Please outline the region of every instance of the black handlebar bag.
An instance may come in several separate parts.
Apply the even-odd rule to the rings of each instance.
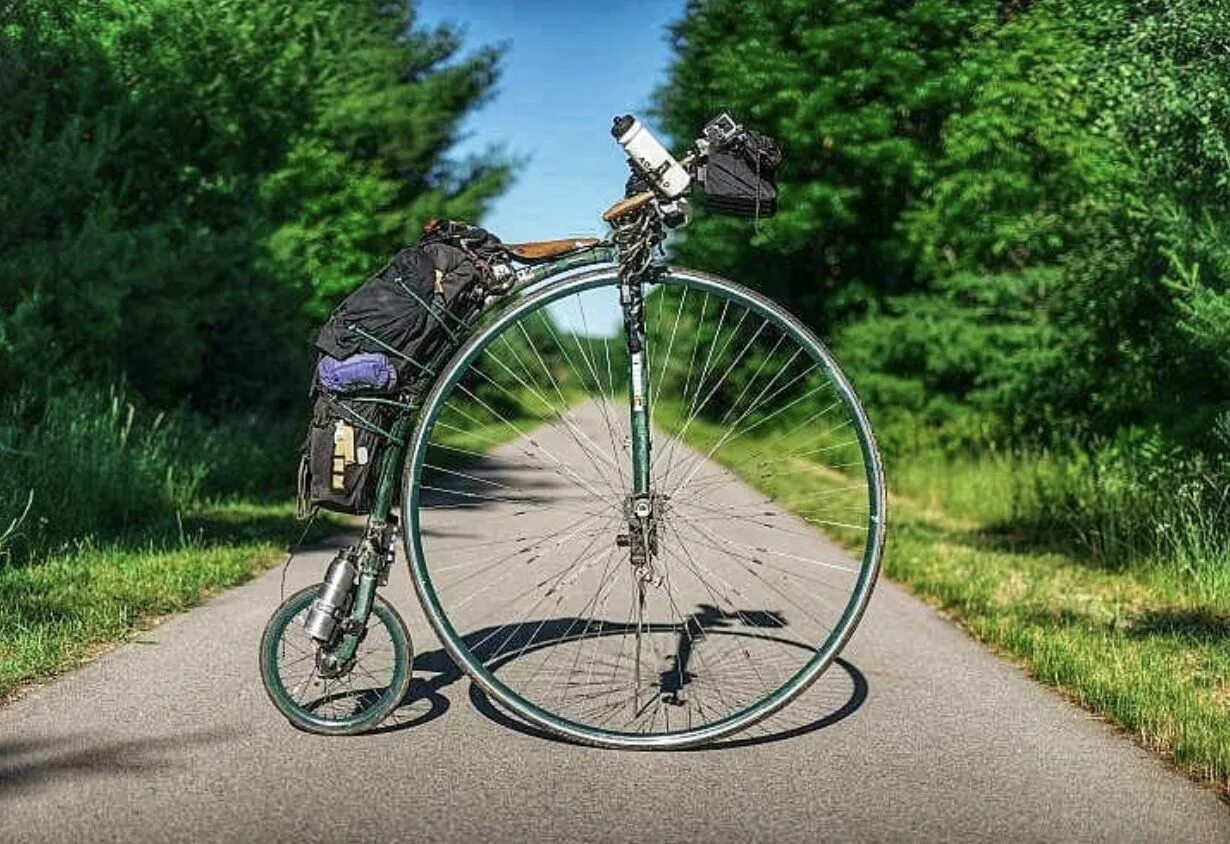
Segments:
[[[772,138],[747,131],[738,142],[725,149],[710,153],[701,174],[701,180],[709,208],[716,213],[731,216],[753,218],[770,217],[776,213],[776,172],[782,160],[781,148]]]

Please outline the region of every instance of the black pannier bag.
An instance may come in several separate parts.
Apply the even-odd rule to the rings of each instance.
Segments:
[[[304,518],[316,507],[347,514],[364,514],[370,511],[376,490],[379,460],[385,443],[383,435],[372,428],[383,428],[384,414],[367,404],[360,413],[351,403],[341,401],[323,392],[318,392],[315,398],[311,423],[304,445],[299,474],[299,517]]]
[[[775,215],[777,195],[775,181],[776,171],[782,160],[781,149],[773,139],[746,130],[739,141],[727,149],[709,154],[702,175],[702,181],[709,208],[716,213],[740,217],[768,217]]]
[[[472,256],[462,249],[445,242],[431,242],[401,250],[389,264],[347,297],[331,315],[319,333],[316,344],[319,351],[340,361],[358,353],[387,353],[398,371],[398,381],[404,383],[419,370],[413,362],[423,363],[446,335],[459,327],[459,320],[454,311],[460,299],[482,279],[483,271]]]
[[[482,296],[475,288],[487,273],[485,258],[501,248],[499,240],[479,227],[448,221],[431,221],[420,245],[401,250],[387,265],[353,292],[334,310],[317,336],[316,350],[342,363],[358,353],[385,353],[397,371],[396,383],[404,386],[420,374],[443,339],[462,327],[461,304],[469,295]],[[349,399],[330,393],[318,379],[312,387],[313,415],[301,458],[299,474],[299,515],[304,518],[317,506],[337,512],[360,515],[370,512],[377,482],[378,467],[386,440],[380,431],[387,431],[388,415],[377,403]]]

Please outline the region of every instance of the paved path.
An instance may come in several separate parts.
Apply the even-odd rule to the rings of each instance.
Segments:
[[[256,670],[257,645],[264,623],[279,599],[280,573],[275,570],[141,636],[128,645],[0,710],[0,842],[421,840],[437,842],[758,841],[1230,841],[1230,811],[1213,793],[1195,786],[1085,713],[1039,687],[900,589],[882,581],[859,631],[839,662],[797,703],[752,733],[701,751],[664,754],[604,751],[547,739],[503,716],[458,676],[428,630],[401,564],[386,592],[409,622],[418,653],[411,699],[378,734],[341,740],[308,735],[290,728],[267,702]],[[332,546],[300,556],[290,572],[288,591],[318,579]]]

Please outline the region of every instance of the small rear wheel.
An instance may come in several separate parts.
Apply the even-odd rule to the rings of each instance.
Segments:
[[[405,623],[392,606],[377,594],[367,628],[352,660],[341,666],[331,666],[324,648],[304,630],[304,620],[321,587],[316,585],[301,590],[285,600],[267,623],[260,649],[261,676],[266,690],[275,707],[295,726],[309,732],[333,735],[355,734],[373,728],[401,703],[410,685],[412,651]]]

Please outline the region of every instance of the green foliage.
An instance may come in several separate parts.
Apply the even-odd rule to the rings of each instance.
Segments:
[[[412,5],[334,0],[264,3],[223,0],[206,4],[170,0],[25,0],[0,5],[0,458],[0,551],[3,561],[26,563],[83,543],[160,541],[182,532],[182,521],[218,497],[286,495],[292,487],[294,450],[302,431],[304,390],[311,360],[310,336],[319,318],[434,215],[475,217],[507,181],[508,163],[495,153],[460,163],[447,158],[460,121],[493,88],[498,55],[488,48],[463,57],[457,31],[415,29]],[[94,383],[125,383],[124,391],[92,389]]]
[[[1230,6],[1225,0],[1040,0],[1030,3],[744,3],[692,2],[674,30],[677,59],[657,98],[661,116],[675,138],[685,139],[719,108],[730,108],[748,125],[778,137],[785,148],[778,218],[756,225],[702,216],[677,250],[683,260],[708,264],[788,302],[834,342],[892,445],[942,442],[962,447],[977,439],[1092,442],[1130,426],[1155,426],[1170,440],[1207,449],[1216,416],[1229,406],[1230,230],[1230,56],[1224,49]]]
[[[141,412],[122,392],[83,390],[45,399],[27,392],[0,402],[0,452],[6,470],[0,476],[0,564],[31,562],[78,543],[122,539],[130,542],[180,534],[183,519],[210,501],[241,495],[248,499],[271,495],[283,499],[293,484],[293,444],[302,427],[300,418],[279,424],[257,415],[206,425],[194,414]]]
[[[279,210],[280,225],[270,238],[273,263],[285,276],[309,276],[313,289],[306,311],[314,318],[323,318],[332,307],[399,247],[416,239],[424,223],[433,217],[478,219],[489,200],[506,185],[508,165],[495,154],[458,164],[445,158],[465,114],[485,99],[495,83],[498,51],[484,48],[462,62],[453,62],[461,47],[458,33],[447,28],[403,38],[414,19],[408,15],[371,15],[365,25],[355,26],[351,4],[330,2],[312,16],[313,32],[319,33],[310,50],[320,58],[306,85],[319,106],[312,122],[290,147],[283,166],[263,186],[264,203]]]
[[[1230,400],[1230,374],[1217,354],[1208,354],[1217,299],[1226,288],[1225,238],[1203,221],[1227,218],[1226,92],[1230,66],[1223,49],[1225,27],[1230,24],[1230,4],[1173,2],[1142,4],[1059,3],[1093,47],[1082,74],[1096,107],[1093,125],[1114,142],[1118,173],[1092,198],[1090,212],[1078,221],[1080,237],[1064,257],[1065,279],[1053,307],[1062,342],[1053,367],[1039,372],[1036,428],[1071,430],[1083,435],[1111,436],[1120,426],[1159,425],[1171,439],[1203,448],[1208,445],[1213,421]]]
[[[1041,366],[1052,343],[1052,331],[1045,318],[1048,296],[1057,282],[1057,271],[1042,266],[1032,270],[986,275],[964,272],[938,279],[932,293],[893,298],[882,312],[849,325],[838,336],[834,346],[839,359],[854,380],[888,451],[919,451],[938,444],[949,449],[963,449],[1002,439],[1010,429],[1012,407],[1029,402],[1031,366]]]
[[[1230,372],[1230,290],[1226,283],[1230,276],[1230,220],[1215,217],[1206,209],[1194,220],[1171,207],[1160,250],[1168,265],[1163,279],[1174,297],[1178,317],[1177,327],[1193,345],[1198,359],[1214,362],[1218,372]]]
[[[922,279],[940,278],[955,270],[998,272],[1020,270],[1056,261],[1079,236],[1080,223],[1119,173],[1118,149],[1094,123],[1095,107],[1086,93],[1091,47],[1081,40],[1070,16],[1058,12],[1053,4],[1043,3],[969,41],[949,75],[950,89],[956,93],[940,133],[941,152],[918,199],[908,209],[899,231],[913,252],[914,272]]]
[[[458,164],[445,158],[461,118],[487,95],[495,79],[497,55],[484,49],[462,60],[456,31],[415,31],[411,7],[372,0],[253,3],[228,0],[205,4],[166,0],[26,0],[7,6],[0,21],[0,303],[0,390],[13,391],[24,384],[57,391],[77,378],[126,379],[133,390],[160,407],[187,399],[208,410],[297,399],[305,379],[310,325],[433,215],[475,216],[506,181],[507,165],[496,155]]]
[[[699,218],[678,251],[683,261],[730,273],[787,302],[820,325],[865,310],[879,296],[917,288],[907,245],[897,231],[903,215],[931,180],[941,149],[940,131],[961,92],[953,72],[961,45],[995,18],[994,2],[956,3],[928,0],[912,3],[866,0],[837,3],[711,1],[690,3],[685,16],[673,29],[676,57],[667,83],[658,91],[658,112],[670,134],[679,139],[691,139],[703,123],[723,108],[731,110],[748,125],[780,139],[787,153],[780,180],[780,212],[776,218],[762,222],[753,238],[744,223],[714,218]]]

